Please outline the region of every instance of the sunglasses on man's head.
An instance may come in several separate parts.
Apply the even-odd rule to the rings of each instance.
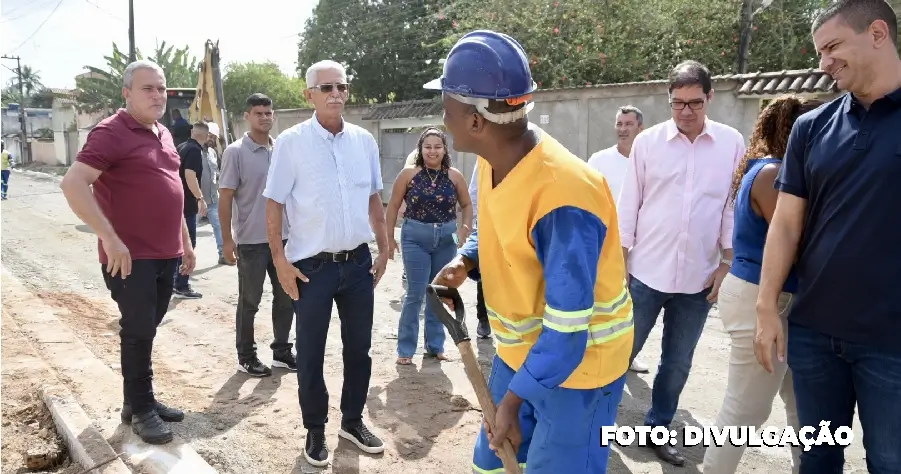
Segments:
[[[339,92],[343,93],[348,90],[348,84],[344,83],[339,83],[335,84],[322,84],[315,86],[309,88],[312,89],[316,89],[324,93],[331,93],[336,87]]]

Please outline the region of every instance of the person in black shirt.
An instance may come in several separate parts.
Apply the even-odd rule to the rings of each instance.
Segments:
[[[791,369],[800,427],[812,427],[818,435],[823,422],[831,433],[850,431],[857,405],[868,473],[901,473],[901,304],[897,301],[901,283],[901,218],[901,77],[897,15],[885,0],[840,0],[827,8],[815,19],[812,30],[822,70],[831,75],[839,89],[849,92],[797,119],[790,134],[784,159],[775,184],[780,193],[767,235],[757,307],[756,357],[771,374],[773,353]],[[841,474],[844,463],[844,444],[815,444],[800,454],[800,474]],[[785,337],[777,308],[779,294],[794,261],[799,283],[788,314],[787,333]]]
[[[192,248],[196,247],[196,231],[198,214],[204,216],[207,212],[207,205],[199,184],[203,173],[203,163],[205,159],[205,145],[209,139],[209,126],[203,122],[196,122],[191,129],[191,138],[178,146],[181,163],[179,172],[184,190],[184,216],[189,232]],[[188,275],[176,274],[173,296],[177,298],[197,299],[203,296],[199,293],[194,291],[190,284]]]

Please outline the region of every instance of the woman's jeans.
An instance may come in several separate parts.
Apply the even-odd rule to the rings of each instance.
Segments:
[[[425,297],[427,285],[431,283],[439,271],[455,257],[457,249],[453,236],[457,227],[455,221],[437,224],[427,223],[406,219],[401,227],[401,254],[407,278],[407,288],[398,328],[398,357],[411,358],[416,350],[419,332],[419,317]],[[444,352],[445,332],[444,326],[433,312],[426,308],[425,315],[425,349],[428,354],[439,354]]]

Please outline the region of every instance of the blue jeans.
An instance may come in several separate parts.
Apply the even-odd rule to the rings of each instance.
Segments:
[[[710,292],[710,288],[695,294],[665,293],[652,289],[631,275],[629,288],[633,303],[633,313],[635,332],[631,362],[642,349],[662,310],[664,310],[663,323],[662,352],[656,376],[653,383],[651,407],[645,418],[645,425],[654,427],[659,426],[669,427],[675,415],[681,393],[689,376],[695,349],[703,331],[711,305],[706,299]]]
[[[9,179],[10,177],[10,170],[2,170],[0,173],[0,183],[2,183],[2,197],[5,198],[7,197]]]
[[[423,305],[427,286],[442,268],[454,258],[457,248],[453,236],[457,230],[455,221],[438,224],[427,223],[406,219],[402,225],[401,236],[401,254],[407,278],[407,289],[399,322],[397,347],[398,357],[409,358],[413,356],[417,346],[419,330],[419,315]],[[444,326],[432,311],[426,306],[425,317],[425,349],[428,354],[439,354],[444,352],[444,344],[446,336]]]
[[[303,425],[307,430],[323,428],[328,421],[329,397],[323,374],[326,342],[334,304],[337,308],[339,318],[343,360],[343,385],[340,404],[343,425],[351,425],[362,420],[362,414],[369,391],[372,361],[370,355],[374,305],[374,281],[371,272],[373,263],[368,244],[361,244],[349,260],[338,262],[328,259],[313,257],[294,262],[295,266],[308,278],[309,282],[297,281],[300,297],[293,303],[296,325],[296,352],[298,388]]]
[[[223,240],[221,230],[220,220],[218,212],[218,203],[208,204],[208,208],[207,217],[211,226],[217,247],[219,259],[223,257]],[[199,220],[200,216],[198,215],[197,219]]]
[[[868,472],[874,474],[901,474],[901,344],[894,350],[883,350],[841,340],[790,322],[788,326],[787,359],[792,373],[800,426],[811,426],[819,430],[820,421],[829,421],[832,432],[839,426],[851,427],[856,403],[863,432],[863,441]],[[844,462],[844,448],[840,446],[816,445],[801,453],[800,474],[842,474]]]

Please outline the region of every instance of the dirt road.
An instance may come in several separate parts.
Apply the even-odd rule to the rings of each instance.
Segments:
[[[224,473],[295,473],[324,472],[307,465],[301,454],[304,433],[299,415],[296,375],[276,369],[271,378],[252,379],[236,371],[234,322],[237,288],[236,268],[216,265],[215,246],[209,225],[198,228],[198,264],[193,286],[205,296],[201,300],[174,301],[156,339],[154,358],[155,384],[160,398],[187,410],[186,422],[174,425],[177,435],[188,441],[212,466]],[[383,437],[388,448],[382,457],[362,454],[337,437],[342,370],[339,324],[331,324],[325,370],[331,399],[328,438],[336,459],[324,473],[470,473],[471,448],[481,419],[476,400],[458,360],[440,364],[417,357],[411,367],[395,366],[396,325],[403,293],[400,261],[389,263],[388,272],[377,289],[372,355],[374,360],[370,394],[364,417]],[[15,173],[11,181],[10,199],[2,203],[2,265],[46,303],[67,309],[60,316],[93,352],[113,370],[119,370],[117,312],[104,286],[96,256],[96,237],[69,210],[54,178]],[[681,399],[676,424],[712,424],[723,395],[729,344],[714,310],[696,354],[691,376]],[[690,462],[684,468],[663,467],[645,447],[614,448],[611,459],[610,473],[698,473],[704,448],[685,448]],[[618,421],[621,426],[639,424],[647,410],[653,373],[630,378]],[[739,473],[788,472],[788,452],[782,449],[749,449]],[[80,399],[88,414],[102,424],[117,417],[122,394],[115,392]],[[271,298],[265,296],[255,329],[262,361],[270,362],[271,323],[268,319]],[[642,356],[653,366],[660,349],[660,328],[655,329]],[[475,328],[475,286],[469,282],[463,289],[464,299],[469,303],[470,327]],[[859,431],[854,444],[848,451],[850,467],[863,468]],[[494,352],[492,342],[479,342],[479,357],[487,369]],[[767,425],[784,425],[784,410],[777,404]],[[21,343],[4,335],[4,356],[7,344]],[[456,350],[448,342],[448,354],[457,358]],[[4,375],[3,389],[14,382]]]

